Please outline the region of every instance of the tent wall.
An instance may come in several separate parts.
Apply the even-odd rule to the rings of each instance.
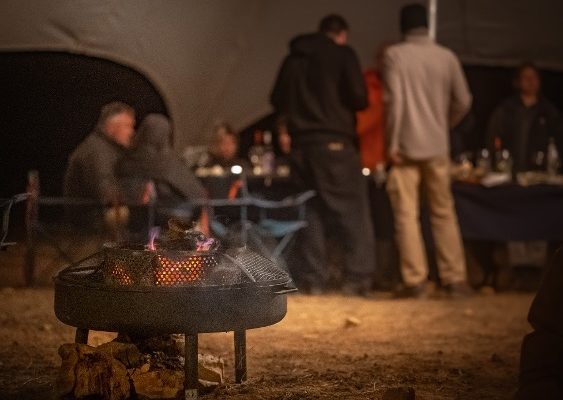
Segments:
[[[177,147],[182,147],[191,143],[202,143],[216,119],[228,120],[236,127],[241,127],[269,111],[268,95],[279,64],[286,52],[288,41],[296,34],[316,29],[319,18],[330,12],[342,13],[350,22],[352,29],[351,43],[357,48],[364,65],[370,64],[376,47],[381,40],[398,39],[397,17],[398,9],[408,1],[390,1],[357,0],[350,2],[331,0],[297,1],[247,0],[213,1],[185,0],[127,0],[115,1],[59,0],[55,1],[5,0],[0,3],[0,51],[57,50],[105,58],[132,67],[145,75],[162,95],[175,125]]]
[[[525,60],[535,61],[542,67],[552,69],[563,70],[563,0],[438,0],[438,24],[437,37],[438,41],[454,50],[466,64],[498,66],[513,66]]]
[[[399,8],[411,0],[288,0],[284,1],[264,0],[97,0],[3,0],[0,4],[0,51],[22,51],[55,50],[106,58],[130,67],[144,74],[162,95],[175,125],[175,143],[180,148],[192,143],[203,143],[215,120],[223,118],[239,128],[270,111],[268,95],[279,64],[287,50],[287,43],[295,34],[315,30],[320,17],[330,12],[342,13],[349,21],[352,29],[351,43],[357,50],[364,66],[371,64],[374,52],[379,43],[399,38],[397,23]],[[533,59],[552,67],[563,68],[562,0],[439,0],[438,5],[438,39],[461,54],[465,62],[496,64],[513,63],[521,59]]]

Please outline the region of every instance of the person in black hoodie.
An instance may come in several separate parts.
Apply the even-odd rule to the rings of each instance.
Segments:
[[[303,230],[295,252],[294,271],[295,280],[300,288],[311,293],[319,293],[325,289],[328,278],[328,270],[326,261],[324,232],[327,227],[336,228],[345,251],[345,274],[344,293],[354,295],[367,295],[371,289],[375,255],[373,243],[374,237],[368,201],[367,182],[361,174],[361,165],[355,137],[355,112],[367,107],[367,93],[357,56],[352,48],[346,45],[348,32],[348,23],[340,15],[330,15],[321,20],[319,32],[298,36],[290,42],[290,53],[285,59],[281,67],[271,95],[271,102],[278,114],[286,117],[291,140],[291,161],[292,175],[299,190],[316,190],[317,196],[309,205],[307,212],[308,227]]]

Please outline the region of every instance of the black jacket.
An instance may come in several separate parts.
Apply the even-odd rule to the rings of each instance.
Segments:
[[[288,119],[288,127],[291,134],[296,140],[303,138],[306,133],[319,133],[334,137],[355,136],[355,112],[367,107],[367,92],[357,56],[352,48],[337,44],[324,34],[316,33],[296,37],[290,43],[290,53],[283,62],[271,95],[271,102],[278,113],[286,115]]]
[[[560,114],[556,107],[544,97],[540,97],[538,103],[531,107],[526,107],[518,95],[507,98],[501,103],[494,112],[489,122],[488,131],[488,140],[490,148],[494,149],[494,141],[498,136],[502,141],[502,147],[510,151],[514,160],[514,171],[519,172],[534,169],[534,161],[535,153],[539,151],[546,152],[550,136],[554,138],[560,155],[563,150],[563,127]]]

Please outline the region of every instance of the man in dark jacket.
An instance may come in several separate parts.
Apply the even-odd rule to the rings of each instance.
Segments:
[[[346,281],[343,288],[346,294],[366,295],[370,289],[374,265],[373,227],[370,219],[366,180],[361,174],[361,164],[355,140],[355,112],[367,107],[367,94],[359,62],[353,49],[347,46],[348,25],[340,15],[330,15],[321,20],[319,32],[296,37],[290,44],[290,53],[283,62],[271,96],[271,101],[278,114],[286,116],[292,145],[292,173],[300,190],[313,189],[318,195],[307,210],[308,227],[302,232],[295,255],[294,271],[296,282],[304,290],[315,294],[324,290],[328,277],[324,232],[328,226],[336,228],[338,232],[337,239],[342,242],[345,252]]]
[[[545,169],[545,161],[549,140],[553,138],[560,154],[563,149],[563,122],[559,111],[541,92],[541,83],[540,72],[533,63],[523,63],[516,72],[514,83],[517,93],[503,101],[495,110],[490,120],[488,128],[488,137],[489,145],[493,150],[497,146],[509,150],[513,158],[513,173],[537,169]]]

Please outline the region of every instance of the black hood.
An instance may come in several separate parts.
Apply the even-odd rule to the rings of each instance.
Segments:
[[[320,33],[313,33],[311,34],[306,34],[300,35],[291,40],[289,45],[290,49],[290,53],[296,55],[306,55],[314,53],[318,51],[324,47],[328,44],[333,44],[332,40],[325,35]]]

